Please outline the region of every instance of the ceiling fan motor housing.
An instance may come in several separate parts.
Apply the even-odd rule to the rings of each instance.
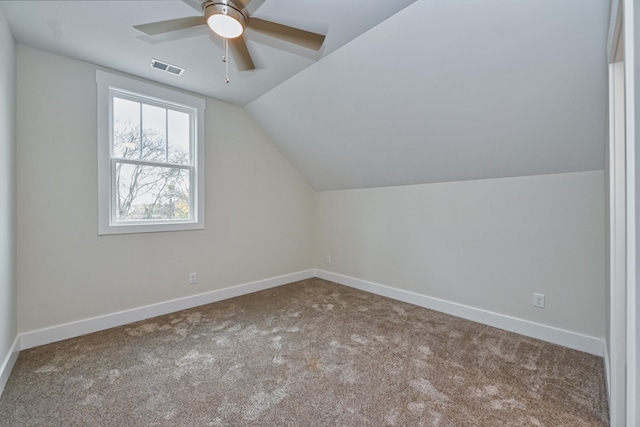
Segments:
[[[207,22],[211,16],[218,15],[226,15],[234,19],[241,25],[243,30],[246,28],[247,20],[247,16],[238,8],[234,4],[230,2],[217,2],[211,1],[203,4],[205,17]]]

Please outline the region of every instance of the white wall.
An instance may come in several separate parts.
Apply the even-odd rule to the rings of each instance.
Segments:
[[[15,255],[15,170],[14,166],[15,158],[15,137],[14,133],[15,111],[15,96],[16,62],[15,43],[3,13],[0,8],[0,392],[2,388],[2,375],[5,363],[9,361],[12,346],[17,334]]]
[[[604,304],[604,171],[585,172],[368,189],[321,192],[316,194],[316,266],[324,270],[412,292],[602,339],[605,333]],[[535,291],[546,295],[546,309],[532,307],[532,295]],[[331,255],[331,264],[326,263],[326,255]]]
[[[624,6],[626,115],[627,159],[627,197],[628,239],[627,252],[627,366],[627,425],[640,425],[640,290],[638,284],[640,280],[640,250],[638,246],[640,242],[640,186],[638,182],[640,177],[640,150],[637,146],[640,142],[640,81],[638,77],[640,73],[640,7],[635,0],[624,0]]]
[[[206,230],[179,232],[97,236],[96,125],[96,99],[95,66],[23,46],[18,44],[17,173],[17,258],[19,331],[25,332],[218,289],[310,269],[313,265],[313,191],[277,150],[263,132],[241,108],[207,98],[206,125]],[[198,285],[187,285],[188,272],[198,272]]]

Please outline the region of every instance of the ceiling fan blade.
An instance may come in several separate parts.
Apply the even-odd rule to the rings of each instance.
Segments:
[[[191,7],[198,12],[202,12],[203,10],[202,6],[202,2],[199,0],[181,0],[185,3]]]
[[[326,36],[321,34],[311,32],[265,20],[258,18],[250,17],[248,25],[252,29],[283,40],[314,50],[319,50],[324,42]]]
[[[208,34],[208,28],[205,26],[199,26],[197,27],[193,27],[177,31],[153,35],[142,34],[136,37],[138,39],[146,42],[152,44],[156,44],[169,42],[196,37]]]
[[[252,59],[243,36],[240,36],[233,39],[229,39],[228,41],[232,51],[233,55],[234,62],[235,62],[239,71],[245,71],[254,70],[255,66]]]
[[[157,22],[137,25],[133,27],[149,35],[155,35],[174,31],[197,26],[206,24],[206,19],[202,15],[197,17],[191,17],[181,18]]]

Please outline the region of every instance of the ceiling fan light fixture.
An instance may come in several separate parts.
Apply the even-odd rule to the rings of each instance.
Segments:
[[[243,27],[237,20],[233,18],[228,15],[217,14],[211,16],[207,21],[208,26],[217,34],[222,37],[230,39],[235,38],[239,36],[243,33]]]
[[[246,22],[245,16],[238,9],[226,4],[214,3],[206,7],[205,11],[206,21],[210,29],[223,38],[231,39],[242,35]]]

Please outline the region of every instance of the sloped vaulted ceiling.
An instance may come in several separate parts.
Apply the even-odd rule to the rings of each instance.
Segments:
[[[260,123],[292,163],[317,191],[595,170],[603,168],[607,98],[606,49],[608,0],[489,0],[419,0],[247,105],[248,112]]]
[[[603,169],[606,134],[607,78],[606,42],[609,0],[349,0],[270,0],[259,3],[256,16],[327,33],[324,49],[308,57],[298,49],[274,45],[259,34],[248,34],[250,50],[262,67],[254,72],[238,72],[231,66],[232,85],[225,85],[220,43],[203,28],[178,34],[176,40],[146,40],[132,25],[196,14],[185,1],[4,1],[0,2],[18,42],[244,106],[299,171],[317,190],[344,189],[581,171]],[[148,67],[151,57],[188,68],[182,78],[164,74]]]

